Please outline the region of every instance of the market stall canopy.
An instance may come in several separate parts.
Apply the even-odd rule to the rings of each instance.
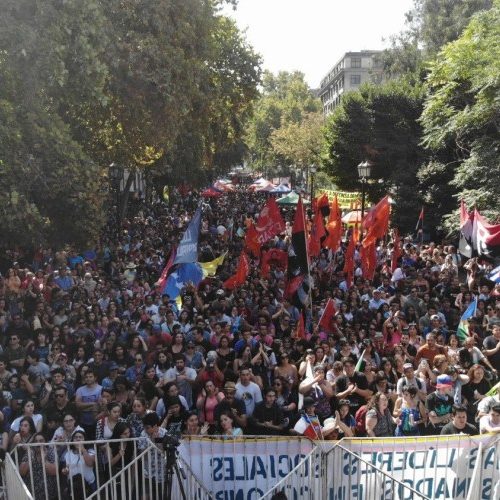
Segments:
[[[296,192],[292,191],[287,195],[277,200],[277,203],[281,205],[295,205],[297,204],[299,200],[299,196]],[[304,198],[302,200],[304,204],[308,204],[310,203],[307,199],[306,201]]]
[[[289,193],[291,190],[289,186],[285,184],[280,184],[268,192],[273,193]]]
[[[218,190],[225,192],[233,191],[235,190],[235,186],[229,181],[225,180],[218,180],[214,183],[213,187]]]
[[[274,188],[275,186],[272,182],[263,178],[259,178],[250,185],[249,188],[252,191],[257,191],[255,192],[264,191],[269,191],[269,190]]]

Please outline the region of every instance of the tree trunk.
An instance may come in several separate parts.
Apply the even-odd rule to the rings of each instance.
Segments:
[[[125,217],[127,211],[128,203],[130,192],[130,188],[135,178],[136,173],[136,169],[132,168],[129,173],[127,180],[125,184],[123,192],[120,197],[120,201],[118,209],[118,223],[120,223]]]

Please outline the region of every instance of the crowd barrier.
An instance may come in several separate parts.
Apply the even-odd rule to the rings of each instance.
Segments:
[[[383,500],[436,499],[497,500],[500,496],[500,435],[468,436],[432,436],[409,438],[350,438],[335,442],[331,441],[313,442],[303,437],[251,436],[230,438],[212,437],[192,437],[184,439],[179,447],[179,463],[185,472],[180,478],[173,476],[172,499],[180,498],[179,479],[189,500],[270,500],[277,493],[283,492],[288,499],[301,500]],[[81,478],[47,474],[46,466],[38,460],[41,446],[46,452],[51,445],[58,458],[68,452],[72,443],[24,445],[23,453],[8,454],[2,466],[3,498],[18,500],[41,498],[75,498],[75,491],[79,491],[84,499],[124,500],[151,497],[163,498],[165,455],[149,441],[145,449],[140,448],[138,438],[118,441],[133,447],[131,458],[116,468],[105,462],[94,468],[96,483],[92,490],[85,488]],[[97,457],[111,441],[86,442]],[[149,481],[147,472],[153,467],[159,473],[160,481]],[[23,457],[28,466],[21,477],[19,467]]]
[[[75,443],[66,442],[48,443],[31,443],[18,445],[19,449],[6,457],[2,467],[2,480],[5,487],[3,493],[7,500],[59,499],[64,498],[87,500],[114,500],[154,498],[164,498],[166,463],[165,453],[148,440],[142,443],[146,445],[141,447],[139,437],[128,439],[78,442],[87,448],[89,455],[95,456],[95,466],[90,468],[96,481],[92,484],[85,480],[84,474],[66,474],[64,470],[67,463],[66,455],[72,452]],[[211,500],[212,496],[203,486],[192,472],[188,464],[179,456],[177,464],[183,473],[173,475],[171,500],[181,500],[179,482],[183,487],[187,498],[195,500]],[[130,451],[113,466],[110,461],[109,446],[113,442],[124,448],[129,447]],[[79,472],[81,455],[75,454],[77,472]],[[56,465],[56,473],[49,469],[52,462]],[[26,470],[20,473],[20,467],[24,462]]]

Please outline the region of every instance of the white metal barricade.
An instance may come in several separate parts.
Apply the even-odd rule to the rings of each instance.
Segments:
[[[9,454],[7,454],[2,464],[2,474],[3,488],[2,492],[3,496],[6,500],[33,500],[33,497],[28,489],[19,473],[18,467],[16,465]]]

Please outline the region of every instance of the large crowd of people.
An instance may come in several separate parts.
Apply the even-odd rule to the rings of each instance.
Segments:
[[[390,235],[378,242],[376,271],[372,280],[363,278],[358,250],[353,284],[348,284],[343,271],[345,243],[336,251],[322,249],[319,257],[311,259],[312,303],[303,310],[286,295],[286,270],[274,265],[264,278],[258,259],[252,256],[250,272],[244,285],[225,290],[223,283],[232,274],[244,244],[245,227],[257,216],[265,200],[264,195],[237,191],[206,202],[194,192],[137,208],[134,214],[119,224],[111,220],[94,249],[11,249],[2,262],[4,268],[0,282],[0,385],[1,449],[18,455],[21,475],[38,474],[41,469],[27,467],[23,443],[76,442],[55,467],[54,452],[46,451],[47,474],[86,474],[91,485],[96,463],[110,456],[114,467],[130,458],[130,449],[110,446],[110,453],[96,456],[77,441],[138,437],[155,439],[167,433],[182,435],[305,435],[313,439],[337,439],[347,436],[407,436],[411,435],[500,432],[500,398],[486,393],[496,384],[500,365],[500,287],[485,278],[491,262],[463,258],[453,245],[404,241],[396,269],[391,270],[392,240]],[[215,277],[206,277],[198,286],[186,282],[178,301],[165,294],[157,284],[172,248],[177,244],[198,205],[204,205],[199,244],[199,262],[208,262],[228,252]],[[281,209],[287,229],[263,245],[262,252],[274,247],[286,251],[290,243],[294,209]],[[466,339],[456,335],[460,317],[474,299],[478,309],[469,322]],[[335,315],[328,329],[318,325],[329,300],[335,304]],[[301,315],[305,316],[305,332],[298,333]],[[83,458],[85,470],[73,464]]]

